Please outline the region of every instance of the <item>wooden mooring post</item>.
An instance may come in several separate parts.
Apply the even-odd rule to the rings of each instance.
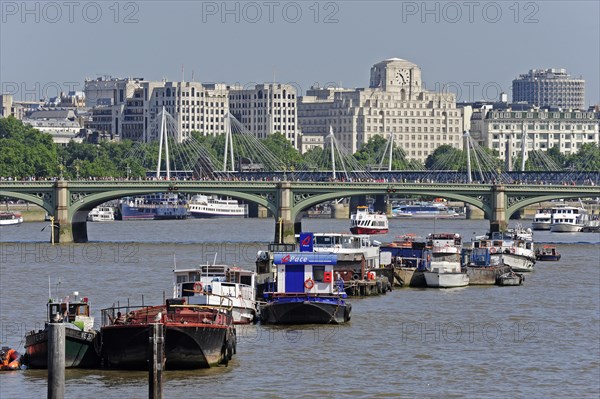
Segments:
[[[48,399],[63,399],[65,395],[65,325],[62,323],[48,323],[48,388],[47,395]]]
[[[164,325],[161,323],[154,323],[149,325],[149,363],[148,367],[149,371],[149,399],[162,399],[163,395],[162,378],[162,372],[164,368],[165,357],[164,348]]]

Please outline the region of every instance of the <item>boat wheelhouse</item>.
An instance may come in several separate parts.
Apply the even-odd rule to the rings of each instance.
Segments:
[[[80,297],[78,292],[73,292],[73,294],[56,302],[52,301],[47,304],[47,319],[45,328],[41,330],[28,332],[25,337],[25,354],[23,358],[23,364],[30,368],[37,369],[47,369],[48,351],[48,330],[47,326],[48,322],[65,324],[65,368],[91,368],[99,366],[100,362],[99,354],[97,350],[99,346],[97,331],[93,329],[94,325],[94,319],[91,315],[89,302],[87,297]]]
[[[185,303],[191,305],[231,307],[234,324],[247,324],[255,321],[257,313],[256,290],[256,273],[252,271],[224,265],[203,265],[198,268],[184,269],[174,269],[174,287],[173,298],[185,298]]]
[[[383,234],[387,233],[389,229],[387,216],[383,213],[370,212],[368,206],[358,206],[356,212],[351,215],[351,224],[350,231],[354,234]]]
[[[343,281],[335,278],[333,266],[337,263],[337,255],[330,253],[298,252],[284,253],[274,253],[274,263],[277,267],[276,278],[264,295],[267,303],[261,306],[260,312],[261,322],[272,324],[340,324],[350,321],[351,305],[345,301],[347,296],[344,290]]]

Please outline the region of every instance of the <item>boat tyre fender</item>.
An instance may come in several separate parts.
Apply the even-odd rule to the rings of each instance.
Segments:
[[[492,247],[491,249],[490,247],[490,252],[491,254],[495,254],[497,251],[498,250],[494,247]]]
[[[314,287],[315,283],[313,279],[312,278],[308,278],[304,283],[304,287],[309,290],[310,290]]]
[[[511,252],[508,248],[504,250],[505,255],[506,254],[509,254]]]
[[[352,278],[354,280],[359,280],[360,277],[358,273],[355,273]]]
[[[194,292],[202,292],[203,290],[203,286],[201,282],[196,282],[194,285]]]

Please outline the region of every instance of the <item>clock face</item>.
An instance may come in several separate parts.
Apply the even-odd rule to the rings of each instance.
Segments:
[[[396,82],[401,85],[404,85],[408,83],[408,80],[407,75],[405,71],[397,71],[396,74]]]

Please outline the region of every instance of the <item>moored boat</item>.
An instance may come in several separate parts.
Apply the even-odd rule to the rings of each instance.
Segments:
[[[51,302],[47,303],[48,313],[48,319],[44,329],[27,333],[25,337],[25,353],[22,359],[23,364],[30,368],[39,369],[47,368],[48,350],[48,323],[61,322],[65,324],[65,368],[93,368],[99,366],[100,360],[98,351],[99,343],[98,332],[93,329],[94,319],[90,314],[90,306],[87,297],[80,298],[78,291],[57,302]]]
[[[188,203],[188,207],[190,215],[195,218],[217,218],[240,217],[247,217],[248,213],[247,205],[239,204],[237,200],[231,199],[220,199],[216,196],[194,195]]]
[[[114,211],[112,207],[104,206],[99,206],[101,207],[96,207],[92,209],[88,215],[88,221],[95,222],[101,222],[114,221],[115,219]]]
[[[442,202],[419,202],[421,203],[405,204],[399,205],[392,208],[392,217],[425,218],[455,218],[461,215],[453,209],[450,208]]]
[[[21,356],[15,349],[5,346],[0,349],[0,371],[8,371],[19,370],[21,367]]]
[[[550,230],[551,222],[551,209],[543,208],[537,210],[534,216],[532,223],[532,230]]]
[[[450,288],[467,286],[469,283],[469,278],[466,272],[461,266],[460,256],[462,247],[462,240],[459,234],[453,233],[432,233],[427,236],[427,246],[431,248],[431,261],[428,269],[424,273],[426,283],[427,287],[444,288]]]
[[[541,248],[536,249],[536,260],[541,261],[558,261],[561,259],[561,255],[558,251],[556,247],[552,245],[545,245]]]
[[[227,363],[235,352],[236,338],[231,312],[222,308],[185,304],[185,298],[167,299],[165,305],[153,306],[109,308],[102,311],[103,318],[102,335],[102,359],[104,367],[114,369],[148,370],[148,345],[150,328],[156,323],[162,324],[164,339],[165,369],[172,370],[207,368]]]
[[[582,207],[578,207],[562,205],[552,208],[551,222],[550,229],[553,232],[580,232],[589,221],[589,213]]]
[[[118,209],[118,217],[122,220],[154,220],[185,219],[187,216],[187,208],[185,202],[179,198],[178,194],[174,193],[160,193],[156,194],[152,194],[141,197],[128,197],[121,200]]]
[[[532,233],[528,230],[523,230],[521,226],[516,226],[515,229],[499,232],[489,233],[483,236],[477,237],[478,243],[473,244],[475,248],[480,247],[485,247],[489,248],[491,258],[494,263],[502,262],[505,265],[509,266],[513,271],[520,272],[530,272],[534,270],[536,259]]]
[[[356,212],[351,215],[351,224],[350,231],[354,234],[386,234],[388,231],[388,217],[383,213],[370,212],[367,206],[358,206]]]
[[[334,279],[333,265],[337,262],[336,254],[324,253],[294,252],[292,253],[274,253],[274,263],[277,267],[276,281],[271,284],[271,289],[264,293],[267,303],[261,306],[260,311],[261,322],[269,324],[340,324],[350,321],[351,305],[346,302],[346,293],[344,292],[343,281]]]
[[[473,242],[471,248],[467,248],[463,249],[463,265],[466,265],[467,273],[469,277],[469,285],[495,285],[499,276],[513,270],[511,268],[503,263],[501,258],[491,257],[489,246],[482,246],[480,241],[477,246]]]
[[[257,314],[256,289],[256,273],[252,271],[223,265],[204,265],[197,268],[187,269],[174,269],[174,298],[184,298],[187,304],[194,305],[231,307],[234,324],[247,324],[255,321]]]
[[[0,226],[16,225],[22,223],[23,223],[23,218],[21,214],[20,213],[12,212],[0,212]]]
[[[497,284],[500,286],[515,286],[522,285],[525,279],[523,274],[513,272],[510,272],[503,274],[498,277]]]

